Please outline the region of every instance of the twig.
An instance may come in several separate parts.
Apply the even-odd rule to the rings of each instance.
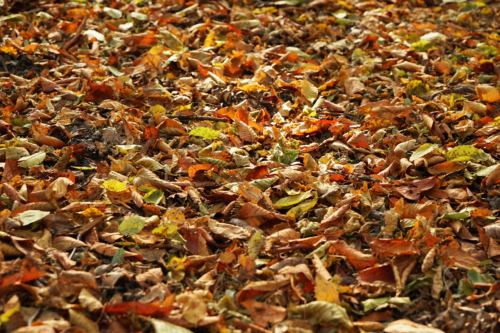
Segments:
[[[76,251],[76,247],[74,248],[73,249],[69,257],[70,261],[71,259],[75,253]],[[77,240],[79,241],[81,236],[81,234],[80,232],[77,236]]]
[[[36,318],[40,312],[41,311],[41,307],[38,307],[34,314],[29,318],[28,318],[27,322],[27,326],[31,326],[33,322]]]
[[[178,115],[180,116],[171,115],[166,116],[169,118],[173,118],[177,119],[181,121],[187,121],[196,120],[194,121],[202,120],[217,121],[222,122],[226,122],[230,121],[226,118],[222,118],[206,116],[184,116]]]
[[[85,183],[79,186],[78,186],[77,190],[79,190],[87,186],[92,180],[97,173],[95,173],[91,175]]]
[[[66,50],[70,48],[73,44],[77,42],[81,36],[82,31],[87,19],[87,16],[85,16],[82,22],[78,28],[77,28],[75,36],[69,41],[64,45],[62,49]]]

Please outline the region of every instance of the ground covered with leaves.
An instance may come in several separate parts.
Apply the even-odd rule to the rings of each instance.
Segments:
[[[482,1],[370,1],[356,0],[198,1],[170,0],[34,1],[0,0],[0,331],[9,333],[100,332],[301,332],[500,332],[500,179],[499,4]]]

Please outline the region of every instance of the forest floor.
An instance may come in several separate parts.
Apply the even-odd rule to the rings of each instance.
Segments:
[[[102,332],[230,332],[275,333],[384,332],[389,333],[500,332],[500,55],[500,4],[494,2],[453,0],[436,1],[290,0],[264,1],[111,0],[39,1],[0,0],[0,331],[9,333]]]

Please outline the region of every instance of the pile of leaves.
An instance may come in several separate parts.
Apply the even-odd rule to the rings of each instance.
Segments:
[[[500,305],[500,54],[499,3],[455,0],[433,1],[295,0],[260,1],[256,0],[195,1],[173,0],[31,1],[1,0],[3,15],[0,20],[0,328],[4,332],[28,333],[77,332],[256,332],[498,332]]]

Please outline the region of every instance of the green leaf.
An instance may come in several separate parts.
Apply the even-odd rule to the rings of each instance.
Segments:
[[[475,288],[473,284],[466,279],[461,279],[459,282],[458,290],[458,294],[463,294],[461,295],[469,296],[473,294],[475,290]]]
[[[159,204],[163,198],[164,196],[163,192],[159,190],[155,189],[146,194],[143,199],[147,203]]]
[[[458,146],[453,148],[446,153],[445,152],[445,156],[447,160],[453,162],[457,162],[477,160],[488,160],[488,155],[482,151],[482,150],[469,145],[465,145],[463,146]]]
[[[29,210],[19,214],[19,216],[18,217],[22,224],[24,226],[37,222],[41,220],[45,217],[51,214],[50,212],[37,210]]]
[[[11,123],[12,126],[17,127],[30,128],[30,127],[32,123],[30,120],[23,118],[16,118],[12,120]]]
[[[330,326],[342,324],[348,327],[352,327],[353,325],[349,319],[347,312],[344,308],[339,305],[333,303],[321,301],[314,301],[307,304],[298,306],[296,308],[296,312],[302,316],[303,314],[308,320],[311,325],[324,324],[322,325]]]
[[[470,279],[473,284],[480,283],[486,283],[486,279],[474,269],[470,269],[467,273],[467,277]]]
[[[465,211],[463,212],[457,212],[445,214],[442,217],[442,219],[457,220],[468,218],[471,216],[469,211]]]
[[[138,216],[131,216],[124,220],[119,226],[119,232],[126,236],[127,236],[139,233],[144,227],[145,225],[145,221],[142,217]]]
[[[209,139],[214,140],[218,138],[219,132],[209,128],[205,127],[197,127],[189,132],[189,135],[200,137],[202,137],[206,139]]]
[[[269,187],[279,179],[279,177],[269,177],[271,178],[266,178],[254,180],[249,183],[263,191],[267,190]]]
[[[37,165],[41,163],[45,160],[46,156],[46,152],[40,152],[29,156],[23,157],[18,160],[19,164],[20,167],[27,168]]]
[[[310,210],[316,206],[318,198],[318,196],[316,192],[314,192],[314,198],[313,198],[309,200],[305,201],[299,205],[289,210],[285,215],[290,216],[296,218],[300,217],[302,214]]]
[[[488,274],[481,274],[476,271],[477,270],[472,269],[467,272],[467,276],[473,284],[480,283],[495,283],[496,281],[493,277]]]
[[[483,44],[478,44],[477,48],[482,54],[493,56],[498,55],[498,48],[492,45],[481,43]]]
[[[284,154],[279,157],[279,162],[285,164],[289,165],[295,161],[299,155],[300,154],[300,150],[285,149],[283,153]]]
[[[401,309],[401,308],[405,308],[411,305],[411,301],[409,297],[384,297],[382,298],[377,298],[369,299],[365,301],[362,302],[363,307],[365,312],[371,311],[371,310],[375,309],[381,305],[386,304],[384,303],[392,304],[398,308]]]
[[[406,284],[405,290],[416,290],[431,286],[433,282],[433,281],[432,277],[422,277],[416,279],[407,285]]]
[[[120,19],[122,16],[122,12],[116,9],[108,8],[110,7],[106,7],[102,10],[111,17],[116,19]]]
[[[147,21],[148,17],[147,15],[142,13],[136,12],[132,12],[131,15],[131,17],[141,21]]]
[[[161,320],[150,318],[148,318],[154,328],[156,333],[191,333],[193,332],[187,329]]]
[[[299,194],[281,198],[274,204],[275,208],[279,209],[295,205],[305,200],[306,199],[310,196],[310,191],[309,191]]]
[[[373,298],[363,301],[362,303],[364,310],[365,313],[370,311],[376,308],[381,305],[386,303],[390,298],[391,297],[385,297],[381,298]]]
[[[440,145],[436,144],[425,143],[416,150],[412,155],[409,160],[412,162],[419,158],[424,156],[430,153],[439,148],[439,146]]]
[[[488,259],[483,261],[476,266],[481,267],[487,266],[492,264],[492,260],[490,259]]]
[[[112,265],[120,263],[120,264],[124,262],[125,256],[125,252],[124,248],[120,248],[115,254],[112,259],[111,263]]]

